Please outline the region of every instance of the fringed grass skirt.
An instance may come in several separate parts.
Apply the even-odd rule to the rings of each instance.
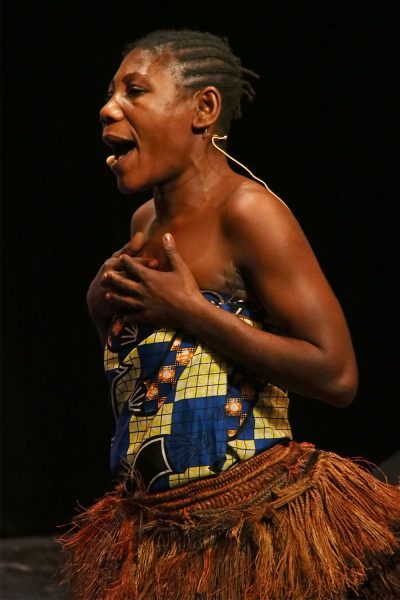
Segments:
[[[398,570],[400,550],[400,488],[379,481],[357,461],[343,458],[333,453],[317,450],[310,444],[291,443],[279,445],[221,474],[160,493],[126,493],[121,485],[74,519],[72,529],[60,539],[65,555],[63,571],[72,588],[74,600],[341,600],[353,598],[392,600],[400,597],[400,574]]]

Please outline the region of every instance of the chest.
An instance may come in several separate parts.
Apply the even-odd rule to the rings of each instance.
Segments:
[[[174,237],[178,251],[191,271],[201,289],[210,289],[229,293],[238,292],[242,297],[244,288],[243,279],[233,263],[231,249],[224,236],[217,217],[198,216],[192,221],[187,221],[183,223],[174,223],[164,227],[156,226],[150,227],[146,234],[145,242],[140,255],[145,258],[154,258],[158,260],[160,270],[170,270],[170,265],[164,250],[162,240],[164,233],[170,232]]]

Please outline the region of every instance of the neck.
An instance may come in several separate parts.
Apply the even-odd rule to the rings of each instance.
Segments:
[[[200,208],[214,200],[219,190],[228,177],[235,174],[229,166],[225,156],[210,145],[207,151],[191,158],[184,171],[177,177],[165,184],[153,188],[157,222],[161,223],[170,221],[177,216]]]

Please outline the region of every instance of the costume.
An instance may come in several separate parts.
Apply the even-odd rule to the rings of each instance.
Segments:
[[[140,473],[148,491],[161,491],[199,478],[217,474],[281,442],[292,439],[288,418],[288,398],[285,391],[262,381],[256,381],[205,348],[192,337],[176,331],[155,330],[151,327],[137,327],[122,317],[114,320],[105,351],[105,369],[110,385],[111,399],[117,421],[117,427],[111,450],[111,468],[115,477],[119,471]],[[262,328],[261,313],[243,302],[212,292],[203,292],[204,297],[221,309],[232,312],[252,326]]]
[[[117,425],[111,452],[111,468],[120,482],[114,490],[74,520],[73,530],[61,539],[69,557],[64,570],[73,583],[76,600],[344,600],[350,598],[390,599],[400,597],[400,578],[396,570],[400,553],[400,488],[379,482],[363,466],[305,443],[293,442],[287,415],[288,403],[287,393],[242,371],[184,333],[135,326],[122,317],[114,320],[105,352],[105,364]],[[204,296],[223,310],[231,311],[252,326],[270,328],[255,307],[213,292],[204,292]]]

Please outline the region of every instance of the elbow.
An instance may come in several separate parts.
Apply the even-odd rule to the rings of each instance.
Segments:
[[[329,402],[337,407],[341,408],[345,408],[349,406],[354,400],[357,392],[357,384],[349,382],[348,384],[344,384],[338,385],[334,391],[331,395]]]
[[[346,370],[348,371],[342,373],[330,381],[325,399],[328,402],[340,408],[348,407],[354,400],[356,396],[358,388],[358,379],[356,367],[354,366]]]

